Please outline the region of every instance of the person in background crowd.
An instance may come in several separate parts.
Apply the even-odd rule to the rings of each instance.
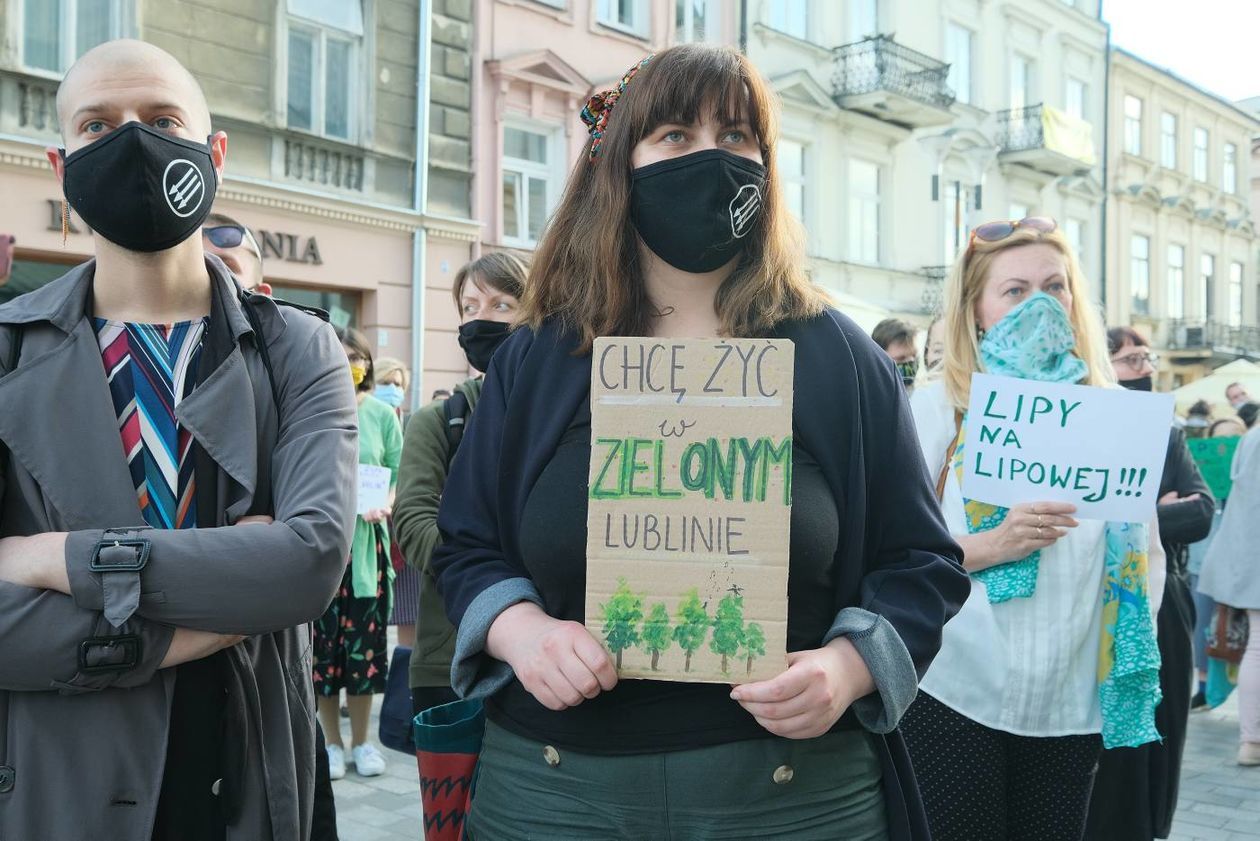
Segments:
[[[915,342],[917,330],[914,326],[895,318],[889,318],[880,322],[872,332],[872,339],[894,362],[902,379],[903,385],[908,389],[913,386],[918,372],[918,354]]]
[[[168,53],[144,42],[117,39],[89,50],[69,69],[57,92],[57,110],[65,148],[47,154],[69,204],[91,229],[95,259],[0,309],[0,635],[6,651],[0,662],[0,837],[7,839],[134,839],[138,841],[308,841],[312,827],[315,728],[308,669],[309,626],[332,597],[350,544],[356,439],[353,394],[334,330],[314,316],[259,295],[243,295],[220,260],[206,255],[200,231],[222,177],[228,139],[213,129],[197,80]],[[169,174],[174,192],[158,189]]]
[[[1192,639],[1196,615],[1188,569],[1188,546],[1208,536],[1216,504],[1186,444],[1183,430],[1171,429],[1160,486],[1157,513],[1166,562],[1164,592],[1156,623],[1161,662],[1160,671],[1161,702],[1156,710],[1155,725],[1163,740],[1136,747],[1106,750],[1099,761],[1085,837],[1094,841],[1148,841],[1169,836],[1177,804],[1181,765],[1190,706],[1193,665]],[[1145,338],[1133,328],[1119,327],[1109,330],[1107,337],[1113,372],[1122,387],[1150,392],[1156,363]]]
[[[474,418],[444,489],[437,525],[446,540],[434,551],[432,566],[456,635],[452,685],[463,697],[486,697],[487,724],[467,830],[478,839],[660,837],[792,839],[927,839],[927,829],[896,725],[949,620],[969,589],[956,546],[944,528],[916,442],[904,388],[890,360],[853,322],[830,308],[804,273],[803,236],[784,204],[776,167],[777,97],[744,55],[726,48],[684,44],[643,60],[583,110],[592,135],[536,251],[518,329],[495,354]],[[787,669],[774,679],[738,685],[619,680],[611,656],[583,624],[588,479],[591,455],[590,385],[593,341],[602,335],[672,338],[770,336],[796,343]],[[731,209],[737,196],[746,197],[734,233]]]
[[[1191,712],[1207,709],[1210,705],[1208,698],[1209,660],[1206,651],[1209,625],[1215,615],[1216,603],[1209,597],[1199,591],[1198,582],[1206,553],[1219,528],[1227,498],[1217,494],[1212,526],[1207,537],[1189,546],[1187,567],[1195,611],[1195,625],[1193,633],[1193,646],[1194,660],[1197,676],[1197,688],[1191,700]],[[1248,429],[1242,420],[1236,417],[1229,417],[1214,421],[1209,428],[1208,438],[1242,437]]]
[[[1232,408],[1236,411],[1251,401],[1251,397],[1244,386],[1237,382],[1234,382],[1227,386],[1225,393],[1226,398]]]
[[[410,682],[415,713],[457,699],[449,683],[456,631],[446,616],[429,561],[441,538],[437,524],[438,509],[452,457],[481,394],[483,380],[479,374],[455,387],[459,397],[433,402],[416,413],[406,431],[394,517],[403,554],[409,566],[419,571],[418,616],[410,665]],[[458,339],[472,369],[485,371],[494,352],[508,336],[507,326],[515,319],[523,292],[527,268],[519,258],[503,251],[483,256],[461,268],[453,280],[452,295],[461,323]]]
[[[1243,766],[1260,766],[1260,618],[1260,526],[1260,428],[1256,424],[1260,404],[1246,403],[1237,410],[1249,430],[1238,446],[1231,470],[1233,485],[1219,531],[1206,555],[1199,583],[1200,590],[1217,602],[1247,611],[1250,632],[1238,675],[1240,742],[1237,760]]]
[[[345,352],[358,403],[359,466],[386,467],[391,473],[389,499],[385,506],[364,511],[357,518],[350,554],[337,595],[315,626],[313,677],[318,697],[318,712],[328,740],[327,750],[332,780],[341,779],[346,774],[346,755],[340,728],[339,700],[342,689],[346,692],[352,736],[351,758],[359,775],[367,777],[382,775],[387,764],[382,753],[367,738],[373,695],[384,692],[387,673],[387,623],[391,607],[393,570],[390,559],[390,540],[386,522],[391,506],[402,447],[402,430],[393,409],[371,395],[375,388],[373,357],[365,338],[357,330],[337,328]]]
[[[1158,659],[1152,606],[1147,604],[1146,550],[1150,547],[1152,573],[1164,571],[1158,539],[1148,538],[1144,524],[1077,521],[1070,503],[1038,501],[1003,509],[962,498],[960,443],[965,435],[972,374],[979,371],[1040,381],[1102,386],[1115,384],[1104,335],[1074,251],[1052,218],[980,224],[950,273],[945,292],[946,352],[942,378],[916,390],[911,400],[921,446],[934,472],[946,520],[963,549],[974,587],[964,609],[945,627],[942,647],[903,723],[935,841],[1076,841],[1084,831],[1094,772],[1103,743],[1140,744],[1155,740],[1154,711],[1158,698]],[[1129,606],[1120,627],[1104,626],[1105,599],[1118,589]],[[1099,673],[1099,662],[1118,663],[1127,683],[1118,682],[1116,668]],[[1116,703],[1100,704],[1103,687]],[[1152,601],[1163,585],[1150,582]],[[1128,561],[1109,565],[1108,556]]]
[[[414,638],[419,582],[416,572],[406,564],[397,536],[396,524],[392,518],[388,521],[391,538],[391,563],[394,570],[392,608],[389,624],[397,626],[398,645],[409,646]],[[373,396],[392,408],[405,430],[404,403],[410,383],[410,374],[403,362],[391,357],[382,357],[375,360],[375,371],[376,385]]]
[[[202,229],[203,246],[208,253],[214,254],[221,259],[236,278],[245,291],[268,295],[272,294],[271,286],[263,278],[263,257],[257,241],[247,227],[226,214],[214,212],[207,217]]]
[[[924,366],[928,372],[938,371],[943,363],[945,347],[944,339],[945,321],[943,316],[938,316],[933,319],[925,334],[924,351]]]
[[[1212,415],[1212,407],[1206,400],[1198,400],[1188,410],[1183,429],[1187,438],[1206,438]]]

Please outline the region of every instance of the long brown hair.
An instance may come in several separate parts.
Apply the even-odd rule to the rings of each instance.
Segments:
[[[633,147],[662,123],[692,124],[707,110],[716,110],[720,122],[734,124],[746,119],[758,140],[767,173],[761,213],[755,229],[745,237],[746,247],[737,267],[718,290],[715,305],[725,335],[748,336],[763,334],[781,320],[813,316],[821,312],[827,301],[805,276],[803,233],[782,200],[775,155],[778,131],[776,97],[762,76],[745,57],[732,49],[687,44],[659,52],[631,81],[612,112],[595,160],[583,153],[571,173],[564,194],[537,249],[525,291],[520,322],[536,328],[553,317],[581,335],[580,352],[588,352],[595,337],[609,335],[648,335],[658,311],[646,293],[637,238],[630,211]]]
[[[1091,301],[1086,280],[1074,251],[1060,230],[1043,232],[1030,227],[1020,227],[1005,239],[989,242],[977,238],[957,259],[946,282],[944,312],[946,326],[943,376],[947,393],[954,407],[965,412],[969,404],[972,372],[982,371],[979,349],[979,333],[975,310],[988,279],[990,268],[997,254],[1008,249],[1038,243],[1051,246],[1063,256],[1067,269],[1067,285],[1073,299],[1068,315],[1076,338],[1074,353],[1086,363],[1088,372],[1082,384],[1096,386],[1114,385],[1115,377],[1107,351],[1107,341],[1102,322]]]

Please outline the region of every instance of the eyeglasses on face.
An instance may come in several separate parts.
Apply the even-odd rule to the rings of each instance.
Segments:
[[[234,248],[241,245],[245,236],[245,229],[238,225],[220,225],[201,229],[204,236],[215,246],[221,248]]]
[[[1144,351],[1140,351],[1129,354],[1125,356],[1111,359],[1115,365],[1123,365],[1135,371],[1140,370],[1149,364],[1153,367],[1157,366],[1159,359],[1157,355]]]

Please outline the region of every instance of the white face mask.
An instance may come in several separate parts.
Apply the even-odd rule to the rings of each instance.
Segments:
[[[1231,402],[1231,407],[1236,410],[1240,409],[1250,401],[1246,398],[1242,398]]]

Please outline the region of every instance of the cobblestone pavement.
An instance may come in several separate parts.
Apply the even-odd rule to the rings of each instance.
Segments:
[[[1183,768],[1180,801],[1170,841],[1260,841],[1260,768],[1242,768],[1235,764],[1238,733],[1236,698],[1232,698],[1222,709],[1192,715]],[[344,780],[334,782],[340,841],[419,841],[421,833],[421,813],[415,759],[384,749],[389,764],[384,776],[373,778],[358,777],[352,767]],[[371,734],[375,737],[377,724],[374,712]],[[348,736],[348,721],[343,729]]]

